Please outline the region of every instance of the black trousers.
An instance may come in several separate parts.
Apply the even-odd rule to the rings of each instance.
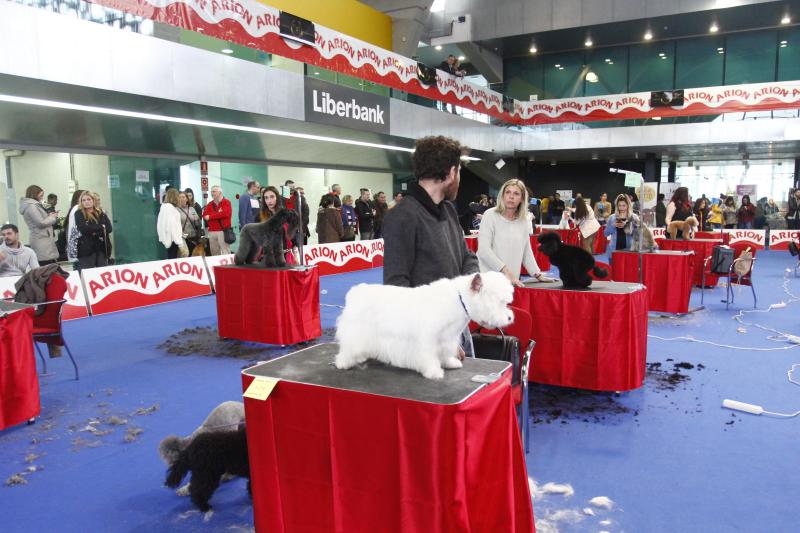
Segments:
[[[169,248],[167,248],[167,251],[168,259],[174,259],[178,257],[178,245],[173,242]]]

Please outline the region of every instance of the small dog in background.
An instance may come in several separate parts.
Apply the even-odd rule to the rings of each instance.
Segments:
[[[172,466],[177,460],[181,451],[185,450],[198,435],[209,432],[235,432],[239,426],[245,422],[244,403],[236,401],[226,401],[215,407],[201,425],[190,435],[186,437],[171,435],[162,439],[159,445],[159,455],[168,466]],[[178,495],[185,496],[189,494],[189,482],[177,491]]]
[[[549,257],[550,262],[559,268],[559,275],[564,288],[588,288],[592,283],[592,278],[587,274],[590,270],[599,278],[604,278],[608,275],[608,271],[596,266],[594,258],[590,253],[580,247],[563,243],[558,233],[552,232],[544,232],[537,237],[540,252]]]
[[[514,289],[509,280],[498,271],[437,280],[430,284],[414,288],[361,284],[354,287],[347,293],[345,307],[337,321],[336,339],[341,347],[334,361],[338,369],[349,369],[373,358],[389,365],[419,372],[428,379],[443,379],[444,369],[462,368],[462,364],[458,357],[460,335],[471,320],[491,328],[504,327],[513,322],[513,314],[507,306],[512,302]]]
[[[699,225],[698,221],[693,215],[682,221],[673,221],[668,225],[667,232],[671,239],[677,239],[677,233],[680,231],[684,240],[693,239]]]
[[[259,253],[263,250],[263,262],[266,267],[282,267],[286,266],[284,254],[284,237],[286,232],[291,236],[295,234],[300,224],[300,217],[296,211],[289,209],[282,209],[265,222],[248,224],[243,227],[240,233],[240,243],[234,258],[235,264],[239,265],[256,263]],[[289,227],[285,231],[284,223]]]
[[[189,490],[192,502],[204,513],[211,509],[209,501],[220,484],[223,475],[227,474],[248,478],[248,491],[252,497],[246,430],[243,423],[236,431],[206,432],[197,435],[187,447],[179,453],[177,459],[169,469],[165,483],[168,487],[176,488],[190,471],[191,479]]]

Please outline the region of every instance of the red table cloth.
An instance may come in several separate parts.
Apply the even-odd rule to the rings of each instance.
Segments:
[[[625,391],[642,387],[645,371],[647,343],[648,309],[647,291],[644,286],[595,281],[589,291],[563,290],[560,284],[529,284],[524,288],[517,288],[513,305],[528,309],[533,319],[531,337],[536,343],[531,362],[529,380],[540,383],[600,391]]]
[[[664,239],[659,242],[659,249],[664,250],[684,251],[689,250],[694,251],[695,255],[695,259],[693,263],[693,285],[698,286],[702,285],[703,271],[705,264],[705,259],[711,256],[713,247],[723,243],[721,239],[701,239],[681,240]],[[718,276],[706,273],[705,279],[706,287],[713,287],[717,285],[718,280]]]
[[[465,236],[465,242],[468,250],[473,252],[477,252],[478,248],[478,238],[476,234],[471,236]]]
[[[535,259],[540,270],[544,272],[550,270],[551,266],[549,258],[538,250],[539,244],[535,234],[530,239],[531,246]],[[477,236],[469,236],[465,237],[466,247],[477,254],[478,246],[478,240]],[[527,271],[522,265],[521,270],[521,275],[528,275]]]
[[[40,405],[39,386],[33,349],[32,333],[34,309],[30,307],[10,314],[0,319],[0,430],[28,420],[40,414]]]
[[[639,262],[640,254],[642,260],[643,282],[647,289],[649,311],[683,314],[688,312],[692,283],[693,267],[695,255],[691,252],[663,251],[639,254],[634,252],[614,251],[611,259],[612,281],[639,283]]]
[[[300,270],[287,269],[281,270],[247,266],[224,265],[215,267],[218,322],[219,335],[223,337],[269,344],[284,345],[293,344],[313,339],[321,336],[319,293],[319,272],[316,267]]]
[[[537,229],[537,233],[554,232],[558,233],[561,239],[565,244],[569,244],[579,246],[579,236],[580,234],[578,229],[556,229],[542,228],[540,225]]]
[[[605,254],[607,250],[608,242],[608,238],[604,234],[604,229],[605,228],[601,227],[596,234],[594,245],[594,255],[598,255]]]
[[[506,371],[502,377],[458,404],[443,405],[281,380],[266,401],[245,398],[245,403],[256,530],[265,532],[410,533],[470,532],[475,533],[527,533],[535,531],[525,463],[510,386],[510,371]],[[254,377],[243,374],[243,386],[245,391]]]

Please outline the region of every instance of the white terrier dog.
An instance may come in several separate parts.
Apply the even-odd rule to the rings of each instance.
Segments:
[[[449,369],[461,368],[462,364],[458,357],[461,335],[470,320],[492,328],[506,326],[513,322],[513,312],[507,307],[513,299],[513,286],[503,273],[488,272],[449,279],[442,279],[427,285],[414,288],[363,284],[355,286],[347,293],[345,307],[337,322],[336,339],[341,347],[334,361],[338,369],[347,369],[373,359],[394,366],[418,371],[427,379],[442,379],[444,375],[443,367]]]

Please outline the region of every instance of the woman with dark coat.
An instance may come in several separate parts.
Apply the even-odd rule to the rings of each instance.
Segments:
[[[738,229],[753,229],[753,222],[756,213],[755,206],[751,203],[749,195],[744,195],[740,206],[737,212],[737,223]]]
[[[712,230],[708,221],[709,217],[709,209],[705,198],[700,198],[695,201],[693,209],[693,213],[698,222],[698,231],[709,231]]]
[[[85,191],[80,197],[78,208],[75,213],[75,225],[80,234],[77,244],[77,256],[80,269],[107,266],[109,253],[109,235],[112,230],[111,223],[106,214],[95,207],[95,200],[90,191]]]
[[[322,207],[317,214],[316,231],[318,235],[318,242],[322,244],[341,242],[344,235],[344,231],[341,217],[338,210],[333,205],[332,199],[324,196],[321,202]]]
[[[688,188],[684,187],[679,187],[674,192],[672,198],[667,206],[665,221],[667,228],[672,221],[684,221],[688,218],[693,215],[692,208],[689,198]],[[677,234],[678,239],[684,238],[680,229]]]

